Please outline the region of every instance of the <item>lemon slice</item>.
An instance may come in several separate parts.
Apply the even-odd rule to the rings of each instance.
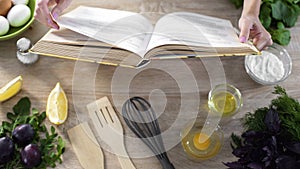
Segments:
[[[60,83],[57,83],[55,87],[51,92],[48,97],[47,103],[46,114],[50,122],[51,122],[58,125],[63,123],[66,121],[68,114],[68,102],[65,93],[62,88],[61,89]]]
[[[9,99],[18,93],[21,89],[23,82],[22,76],[19,76],[9,82],[3,87],[0,90],[0,102],[1,102],[5,101]]]

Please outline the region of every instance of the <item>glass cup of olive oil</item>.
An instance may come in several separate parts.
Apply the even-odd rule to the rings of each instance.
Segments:
[[[211,89],[208,95],[208,106],[210,110],[211,111],[215,113],[221,114],[224,117],[228,117],[233,115],[238,112],[238,110],[242,107],[243,103],[241,94],[239,90],[235,87],[229,84],[218,84],[220,85],[216,85],[212,90]]]
[[[197,118],[196,121],[191,122],[187,124],[185,128],[183,128],[180,134],[181,138],[181,143],[183,148],[189,159],[199,162],[199,161],[206,160],[212,158],[218,154],[223,144],[223,133],[220,128],[219,126],[215,127],[212,133],[205,133],[205,130],[201,130],[206,126],[210,124],[210,122],[209,121],[205,121],[205,119]]]

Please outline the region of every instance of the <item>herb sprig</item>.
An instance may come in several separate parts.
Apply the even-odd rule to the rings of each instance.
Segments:
[[[45,169],[48,167],[55,167],[57,162],[60,163],[62,162],[61,157],[64,152],[65,148],[65,143],[61,137],[56,133],[55,129],[52,125],[49,132],[48,130],[44,123],[43,123],[46,117],[46,112],[39,113],[38,109],[32,108],[31,110],[31,103],[29,97],[23,97],[13,108],[13,112],[8,112],[7,115],[8,121],[3,121],[0,127],[0,137],[8,136],[10,137],[12,136],[12,132],[18,125],[23,124],[30,124],[33,128],[35,132],[35,135],[32,143],[37,144],[40,148],[42,156],[42,161],[40,165],[35,168],[41,169]],[[15,156],[13,160],[8,163],[0,166],[1,169],[21,169],[25,168],[21,163],[20,154],[21,148],[16,145]]]
[[[259,18],[264,27],[269,31],[272,36],[273,41],[279,44],[284,45],[288,45],[291,37],[290,32],[287,28],[293,27],[295,24],[300,14],[300,0],[262,0]],[[243,4],[243,0],[229,0],[238,8],[240,8]]]

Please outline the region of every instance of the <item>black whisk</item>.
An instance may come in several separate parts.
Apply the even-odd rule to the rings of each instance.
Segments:
[[[161,131],[158,122],[156,118],[156,114],[149,103],[144,99],[140,97],[132,97],[123,104],[122,111],[123,117],[125,121],[128,126],[135,134],[139,138],[147,145],[156,156],[159,161],[164,169],[175,169],[173,165],[170,161],[165,150],[165,149],[161,135]]]

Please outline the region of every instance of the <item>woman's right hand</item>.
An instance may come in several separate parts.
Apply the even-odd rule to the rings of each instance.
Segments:
[[[50,27],[55,29],[59,29],[59,26],[55,20],[56,20],[63,11],[65,9],[69,6],[72,0],[39,0],[36,11],[35,16],[36,19],[40,22]]]
[[[270,34],[263,26],[259,20],[258,17],[252,16],[243,16],[243,14],[239,21],[240,33],[240,40],[241,42],[245,42],[249,39],[251,39],[253,40],[253,44],[257,47],[258,50],[261,50],[271,45],[272,45],[273,42]]]

